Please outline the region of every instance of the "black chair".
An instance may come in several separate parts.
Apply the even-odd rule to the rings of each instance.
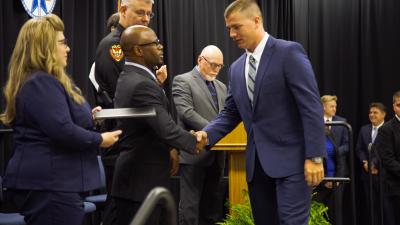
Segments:
[[[18,213],[0,213],[0,225],[25,225],[24,216]],[[3,200],[3,192],[2,181],[2,177],[0,177],[0,202],[4,201]]]

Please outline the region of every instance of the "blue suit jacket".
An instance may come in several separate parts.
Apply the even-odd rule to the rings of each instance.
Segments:
[[[359,133],[356,148],[356,153],[359,160],[362,163],[363,160],[369,160],[368,158],[369,154],[368,150],[368,146],[371,142],[372,141],[371,136],[372,128],[372,124],[369,124],[362,126]]]
[[[210,146],[214,144],[233,129],[240,121],[244,122],[248,138],[246,157],[247,180],[251,182],[253,175],[256,150],[265,173],[272,177],[283,177],[304,172],[304,159],[319,156],[326,156],[323,115],[323,111],[315,78],[311,65],[301,45],[297,43],[276,39],[270,36],[263,51],[257,72],[254,95],[254,107],[252,107],[248,97],[245,79],[245,64],[246,54],[244,54],[232,64],[228,72],[230,85],[224,109],[204,130],[208,133]]]
[[[331,132],[336,143],[338,147],[338,150],[339,154],[344,155],[346,155],[349,151],[349,145],[348,132],[345,126],[332,126],[331,128]],[[332,121],[342,121],[346,122],[346,119],[342,117],[338,116],[334,116],[332,119]]]
[[[100,134],[89,130],[93,127],[93,123],[90,106],[86,102],[80,105],[74,102],[69,96],[59,81],[49,74],[40,71],[31,75],[30,79],[23,85],[16,98],[16,117],[13,124],[15,144],[15,151],[7,167],[3,185],[9,188],[31,190],[48,190],[70,192],[79,192],[91,190],[99,187],[101,183],[96,155],[101,139]]]

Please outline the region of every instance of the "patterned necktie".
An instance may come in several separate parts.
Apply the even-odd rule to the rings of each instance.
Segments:
[[[249,63],[248,78],[248,82],[247,89],[249,98],[252,104],[253,104],[253,99],[255,83],[256,75],[256,62],[253,56],[251,54],[249,57]]]
[[[374,143],[375,140],[377,135],[377,128],[375,127],[372,128],[371,138],[371,142]]]
[[[218,104],[218,100],[216,91],[212,81],[206,81],[206,84],[210,92],[211,96],[213,100],[213,102],[218,112],[219,109]]]

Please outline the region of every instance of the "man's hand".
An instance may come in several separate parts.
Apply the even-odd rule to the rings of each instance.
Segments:
[[[199,154],[205,151],[205,147],[208,143],[208,139],[207,134],[205,131],[199,131],[195,132],[192,130],[189,132],[194,135],[196,138],[197,143],[196,144],[196,153]]]
[[[308,185],[311,186],[317,186],[321,182],[324,177],[324,172],[323,163],[315,163],[311,160],[306,158],[304,166],[304,171],[305,179]]]
[[[164,65],[159,68],[161,69],[156,70],[156,77],[160,85],[163,85],[168,76],[167,71],[167,69],[166,65]]]
[[[173,176],[177,174],[179,169],[179,158],[178,151],[174,148],[170,150],[170,164],[171,168],[170,169],[170,176]]]

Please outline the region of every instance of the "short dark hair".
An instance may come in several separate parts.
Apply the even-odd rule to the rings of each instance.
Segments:
[[[261,17],[262,19],[262,14],[260,9],[256,1],[254,0],[237,0],[233,2],[225,9],[224,16],[226,18],[228,18],[232,13],[240,11],[239,12],[247,11],[246,12],[247,16],[252,15],[256,15]]]
[[[393,95],[393,102],[394,104],[395,100],[400,98],[400,90],[398,91],[396,91]]]
[[[376,108],[385,113],[387,112],[387,110],[384,104],[380,102],[372,102],[371,104],[370,102],[369,109],[374,108]]]
[[[119,23],[119,14],[118,12],[113,14],[108,18],[107,23],[107,31],[110,32],[111,32],[111,28],[113,27],[117,27],[117,26]]]

